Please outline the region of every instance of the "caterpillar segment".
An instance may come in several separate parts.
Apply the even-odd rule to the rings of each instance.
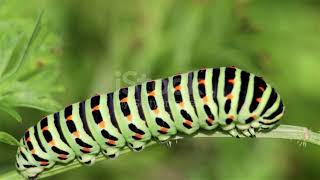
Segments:
[[[136,89],[134,86],[127,88],[123,88],[115,92],[114,100],[115,104],[115,113],[119,116],[120,120],[118,121],[119,127],[129,147],[135,151],[140,151],[144,149],[146,142],[151,139],[151,134],[148,128],[145,120],[141,118],[138,112],[138,108],[136,102],[135,96],[134,96]]]
[[[91,133],[92,136],[100,146],[102,153],[110,158],[116,158],[119,154],[119,149],[124,146],[126,142],[124,138],[121,134],[116,121],[115,118],[113,106],[113,95],[114,94],[110,93],[106,95],[97,95],[86,101],[83,104],[85,114],[82,117],[87,118],[84,122],[87,122],[88,126],[87,131]]]
[[[21,172],[21,173],[24,177],[33,178],[35,177],[45,169],[45,168],[38,165],[37,164],[34,159],[31,155],[26,149],[25,147],[19,147],[18,150],[17,157],[16,155],[17,160],[16,165],[17,170]],[[22,143],[22,141],[19,142]]]
[[[75,159],[86,165],[93,164],[97,155],[101,153],[112,159],[117,157],[121,149],[127,146],[134,151],[141,151],[149,141],[154,140],[165,142],[178,133],[192,134],[201,129],[209,131],[219,128],[238,138],[240,134],[250,137],[255,137],[255,130],[272,128],[277,124],[283,115],[285,109],[280,96],[273,87],[268,84],[260,77],[234,67],[213,68],[209,68],[177,75],[167,78],[149,81],[138,85],[120,89],[112,93],[97,95],[87,100],[69,106],[59,112],[49,115],[27,130],[24,136],[20,141],[21,145],[17,151],[16,160],[16,166],[23,176],[30,178],[35,178],[43,171],[52,167],[57,163],[67,164]]]
[[[169,109],[170,107],[167,103],[167,106],[165,101],[163,97],[167,95],[168,91],[167,90],[167,83],[163,82],[163,80],[158,80],[154,81],[150,81],[137,86],[136,89],[140,89],[142,95],[136,99],[141,102],[139,105],[143,105],[141,111],[146,110],[140,113],[145,115],[145,119],[148,125],[148,127],[153,137],[157,138],[159,141],[164,142],[168,140],[169,138],[177,133],[177,130],[174,123],[173,118],[171,118],[170,113],[166,109],[166,105]]]
[[[197,131],[200,127],[198,118],[196,114],[195,109],[190,99],[190,95],[188,90],[191,85],[188,86],[189,79],[188,78],[188,74],[180,74],[182,75],[177,75],[170,78],[169,79],[169,85],[168,89],[169,103],[173,116],[173,117],[177,130],[186,134],[191,134]]]
[[[90,165],[94,163],[96,155],[100,152],[100,148],[96,141],[88,134],[87,133],[84,128],[84,125],[80,117],[80,103],[76,103],[67,107],[62,111],[60,113],[60,124],[64,134],[67,142],[75,153],[76,154],[76,158],[81,162],[87,165]]]
[[[218,86],[217,85],[215,81],[219,80],[217,78],[213,77],[213,73],[217,73],[212,69],[202,69],[197,72],[197,73],[192,73],[194,72],[189,73],[189,76],[193,76],[193,74],[195,74],[193,79],[193,83],[192,84],[194,92],[192,93],[194,98],[195,106],[197,111],[200,127],[207,130],[212,130],[216,128],[219,126],[218,119],[218,106],[215,102],[215,97],[214,99],[215,94],[213,89]]]
[[[34,159],[40,166],[44,167],[48,167],[48,168],[52,167],[55,163],[56,162],[52,161],[49,155],[43,147],[39,142],[39,136],[37,130],[38,129],[34,126],[30,128],[26,134],[24,139],[26,144],[27,144],[27,150],[32,153],[31,154]]]
[[[39,133],[39,137],[40,143],[39,143],[45,150],[51,159],[56,162],[61,162],[66,163],[70,162],[75,158],[75,154],[69,146],[62,131],[60,123],[60,117],[59,112],[57,112],[42,119],[37,125],[37,129]]]
[[[278,121],[282,118],[284,111],[284,106],[282,101],[280,98],[280,96],[279,95],[276,101],[272,106],[262,117],[259,121],[260,125],[262,129],[270,129],[270,127],[274,127]]]
[[[247,104],[250,108],[243,108],[239,114],[239,115],[238,119],[239,123],[237,126],[238,129],[243,130],[243,134],[247,136],[254,137],[255,135],[255,131],[254,129],[259,127],[259,121],[257,118],[261,117],[261,114],[263,110],[266,105],[269,95],[270,96],[272,88],[268,85],[260,78],[256,76],[252,77],[251,78],[252,82],[251,84],[253,88],[249,90],[252,94],[253,95],[249,96],[248,95]],[[245,76],[243,72],[240,75]],[[245,86],[241,86],[242,90]]]
[[[35,137],[34,136],[34,127],[30,127],[26,132],[24,137],[21,141],[25,146],[19,148],[19,155],[17,156],[22,156],[21,161],[26,163],[20,166],[18,161],[17,164],[18,169],[22,169],[23,175],[27,175],[30,177],[35,177],[36,175],[44,170],[46,166],[49,168],[53,166],[54,162],[48,160],[48,155],[41,151],[35,141],[36,141]]]

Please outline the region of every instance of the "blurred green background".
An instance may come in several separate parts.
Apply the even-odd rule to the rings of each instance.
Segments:
[[[5,74],[13,62],[4,60],[12,58],[12,52],[31,35],[40,12],[44,9],[41,28],[25,62],[12,79],[0,83],[0,131],[6,131],[17,138],[21,137],[25,129],[34,124],[43,116],[67,105],[87,98],[94,94],[113,91],[117,88],[130,85],[149,79],[159,78],[204,67],[216,67],[233,65],[262,76],[280,92],[286,105],[286,115],[281,123],[303,126],[318,131],[320,126],[319,112],[320,102],[320,0],[156,0],[152,1],[142,0],[107,1],[91,0],[46,1],[34,0],[0,0],[0,74]],[[111,179],[115,180],[136,179],[175,179],[179,180],[232,179],[319,179],[320,148],[313,145],[299,146],[296,141],[253,139],[211,139],[192,139],[181,141],[169,148],[164,145],[153,146],[140,153],[128,153],[113,161],[103,161],[91,167],[79,168],[47,179]],[[16,147],[0,144],[0,172],[5,172],[14,168]],[[21,114],[22,122],[15,121]]]

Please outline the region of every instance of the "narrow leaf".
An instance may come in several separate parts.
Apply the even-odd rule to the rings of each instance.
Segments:
[[[35,94],[32,92],[21,92],[12,96],[4,98],[3,101],[15,107],[24,107],[36,109],[48,112],[54,112],[60,109],[61,107],[61,105],[56,101],[52,98],[47,96],[42,96],[40,97]]]
[[[0,110],[7,113],[8,114],[19,122],[22,122],[22,118],[18,112],[12,107],[6,105],[0,104]]]
[[[5,132],[2,132],[1,130],[0,135],[0,142],[10,145],[15,146],[20,146],[20,144],[16,138],[15,138],[11,135]]]
[[[23,49],[25,50],[20,50],[22,47],[20,43],[18,43],[12,55],[10,61],[12,62],[16,62],[12,65],[14,66],[0,79],[0,83],[1,82],[9,78],[15,74],[18,70],[22,64],[26,57],[30,48],[38,33],[40,29],[42,14],[43,16],[43,11],[42,11],[39,16],[35,27],[29,40],[27,46]]]
[[[10,58],[9,58],[13,51],[12,45],[14,41],[14,45],[16,44],[18,39],[21,39],[21,36],[17,35],[13,37],[15,38],[10,38],[8,34],[1,34],[0,41],[0,60],[1,58],[0,65],[0,76],[1,78],[3,74],[7,67],[9,63]]]
[[[12,49],[12,50],[7,58],[7,62],[5,65],[4,63],[2,64],[3,74],[1,78],[1,82],[2,82],[11,77],[18,69],[20,65],[22,58],[22,53],[25,51],[27,39],[25,35],[21,35],[15,43],[13,48]]]

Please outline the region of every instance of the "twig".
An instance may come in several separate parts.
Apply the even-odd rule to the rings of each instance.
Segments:
[[[320,133],[316,133],[304,127],[295,126],[287,125],[281,125],[271,131],[267,132],[257,132],[257,138],[266,138],[281,139],[296,140],[317,145],[320,145]],[[77,161],[73,161],[73,162],[67,165],[56,165],[51,169],[44,172],[40,174],[39,179],[40,179],[58,174],[77,168],[84,166]],[[209,132],[204,131],[200,131],[192,136],[188,136],[180,135],[171,139],[175,140],[192,137],[197,138],[222,138],[231,137],[230,135],[223,133],[219,131]],[[14,170],[0,176],[0,180],[19,180],[24,178],[16,171]],[[96,161],[97,162],[102,161],[107,159],[102,155],[98,155]],[[124,154],[130,152],[130,149],[124,147],[120,154]],[[157,143],[152,141],[146,145],[151,146]]]

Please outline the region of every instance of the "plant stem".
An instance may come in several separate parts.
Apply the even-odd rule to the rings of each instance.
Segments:
[[[269,138],[280,139],[297,140],[301,141],[305,143],[309,143],[317,145],[320,145],[320,133],[313,132],[305,127],[294,126],[288,125],[281,125],[276,128],[268,132],[257,132],[257,138]],[[67,165],[56,165],[51,169],[44,172],[40,174],[39,179],[40,179],[58,174],[77,168],[84,166],[77,161],[73,161]],[[230,135],[219,131],[210,132],[206,131],[201,131],[191,136],[179,135],[171,139],[175,140],[192,137],[197,138],[218,138],[231,137]],[[0,176],[0,180],[18,180],[23,178],[17,171],[13,170]],[[102,155],[98,155],[96,161],[97,162],[108,159]],[[119,154],[123,154],[127,153],[131,151],[129,148],[125,148]],[[156,141],[151,141],[146,145],[147,147],[156,144]]]

